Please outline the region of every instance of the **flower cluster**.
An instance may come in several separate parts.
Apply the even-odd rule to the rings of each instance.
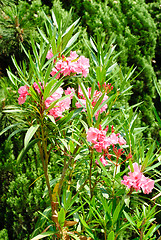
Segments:
[[[105,158],[107,156],[109,159],[111,156],[108,151],[110,146],[113,146],[114,150],[116,151],[114,147],[114,146],[118,144],[121,146],[126,144],[126,142],[122,136],[119,133],[117,134],[114,133],[113,127],[112,126],[112,131],[111,135],[107,137],[106,134],[108,130],[108,125],[105,130],[102,130],[101,125],[99,129],[91,127],[88,129],[87,134],[87,141],[93,143],[93,148],[95,148],[97,152],[102,153],[103,150],[104,154],[100,159],[104,166],[107,165],[107,162]],[[123,154],[122,149],[119,149],[119,156],[121,156]],[[98,163],[97,160],[96,163]]]
[[[59,87],[52,95],[45,100],[45,108],[48,109],[53,102],[62,98],[63,94],[67,95],[67,97],[66,98],[62,100],[57,102],[54,106],[54,107],[49,110],[49,115],[51,115],[55,118],[62,117],[64,111],[69,109],[70,108],[71,100],[73,97],[74,92],[75,92],[73,88],[68,87],[67,90],[64,91],[62,87]],[[18,92],[20,95],[18,99],[18,103],[21,104],[25,103],[27,94],[28,95],[30,95],[29,92],[29,87],[25,85],[26,86],[21,86],[18,91]],[[34,91],[35,90],[40,97],[41,98],[43,99],[41,92],[44,88],[44,87],[40,81],[38,85],[35,81],[33,84]]]
[[[18,102],[21,106],[21,104],[25,103],[27,95],[29,95],[28,90],[29,88],[26,84],[25,86],[21,86],[18,90],[19,95],[20,93],[18,100]]]
[[[63,93],[65,93],[65,95],[69,95],[66,98],[56,103],[53,108],[49,110],[49,114],[53,116],[55,118],[61,117],[64,115],[62,115],[64,111],[69,109],[70,108],[71,100],[73,97],[73,95],[74,89],[71,89],[69,86],[68,89],[64,91],[63,88],[59,87],[52,95],[45,100],[45,105],[46,109],[55,101],[59,99],[63,96]]]
[[[77,109],[78,108],[82,107],[83,104],[84,108],[82,111],[87,111],[85,110],[86,108],[86,98],[83,93],[80,87],[80,85],[78,91],[78,96],[79,100],[76,104]],[[102,92],[97,90],[96,89],[93,95],[92,102],[92,106],[94,109],[94,107],[99,99],[102,95]],[[100,114],[105,111],[106,111],[107,107],[108,107],[107,104],[103,104],[105,105],[99,110],[95,113],[95,118],[97,119],[99,114]],[[91,88],[87,88],[87,91],[89,99],[91,99]],[[106,93],[105,93],[104,97],[101,103],[100,104],[100,105],[105,101],[109,98],[108,97]]]
[[[142,189],[144,194],[149,194],[152,190],[154,187],[154,180],[148,179],[150,178],[145,177],[141,171],[141,166],[137,165],[139,164],[135,162],[136,163],[133,163],[134,172],[131,172],[131,171],[127,174],[130,176],[126,176],[126,175],[122,178],[125,179],[120,182],[129,188],[133,188],[132,187],[137,191]],[[130,170],[130,165],[129,168]]]
[[[59,56],[60,60],[56,62],[54,59],[55,66],[52,70],[51,74],[53,77],[56,73],[57,74],[56,78],[58,79],[62,76],[65,76],[73,74],[73,75],[77,74],[81,74],[82,76],[87,77],[87,75],[89,72],[89,59],[82,56],[79,57],[76,51],[71,51],[69,57],[66,57],[62,55],[62,57]],[[46,57],[48,59],[52,58],[53,56],[52,50],[49,50]]]
[[[20,93],[18,100],[18,102],[21,106],[21,104],[25,103],[27,95],[30,95],[28,91],[29,91],[29,88],[26,84],[25,86],[21,86],[18,90],[19,95]],[[42,82],[39,82],[39,86],[35,81],[33,84],[33,87],[37,92],[39,94],[41,93],[40,86],[41,88],[42,90],[43,88],[43,87],[41,83]]]

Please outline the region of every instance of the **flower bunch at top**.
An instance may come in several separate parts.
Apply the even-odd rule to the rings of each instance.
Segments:
[[[91,127],[88,129],[87,134],[87,141],[93,143],[93,148],[95,148],[97,152],[102,153],[102,152],[104,153],[100,160],[102,162],[104,166],[107,165],[107,162],[105,158],[106,156],[110,159],[112,155],[109,154],[109,147],[113,145],[114,152],[116,155],[117,159],[123,154],[122,149],[118,149],[116,153],[116,148],[114,148],[114,146],[118,144],[121,146],[126,144],[126,142],[122,136],[119,133],[117,134],[114,133],[113,126],[112,128],[112,132],[110,136],[106,136],[106,134],[108,130],[108,126],[104,129],[106,130],[102,130],[102,128],[100,125],[99,129]],[[98,163],[97,160],[96,163]]]
[[[85,110],[86,106],[86,99],[80,87],[80,85],[78,91],[78,96],[79,100],[76,104],[77,109],[78,108],[82,107],[83,104],[84,108],[82,111],[87,111]],[[102,96],[102,92],[97,90],[96,89],[93,95],[92,102],[92,106],[94,109],[94,107],[101,96]],[[99,110],[95,113],[95,117],[97,121],[97,119],[99,114],[103,113],[102,112],[106,111],[107,107],[108,107],[107,104],[103,104],[105,105]],[[87,91],[89,99],[91,98],[91,87],[86,89],[88,90]],[[108,97],[106,93],[105,93],[104,97],[101,103],[100,104],[100,105],[105,101],[109,98]],[[81,104],[82,102],[82,106]]]
[[[136,163],[133,163],[134,172],[131,172],[131,171],[127,174],[130,176],[126,176],[126,175],[122,178],[125,179],[120,182],[129,188],[133,188],[132,187],[137,191],[142,189],[144,194],[149,194],[152,190],[154,187],[154,180],[153,180],[149,178],[145,177],[141,171],[141,166],[137,165],[139,164],[135,162]],[[130,166],[127,167],[130,169]]]
[[[54,59],[55,66],[52,70],[51,74],[53,77],[56,73],[57,74],[56,78],[58,79],[62,76],[65,76],[73,74],[73,75],[78,74],[82,74],[82,77],[87,77],[87,75],[89,72],[89,59],[82,56],[78,57],[80,56],[75,52],[77,51],[71,51],[69,57],[65,57],[63,54],[61,58],[59,54],[59,58],[61,59],[56,62]],[[46,57],[48,59],[52,58],[53,56],[52,50],[49,50]]]

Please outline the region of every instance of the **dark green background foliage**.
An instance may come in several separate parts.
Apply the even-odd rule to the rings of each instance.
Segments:
[[[140,73],[132,83],[133,87],[133,94],[127,98],[130,105],[144,101],[139,108],[141,123],[142,126],[149,126],[145,132],[145,136],[152,140],[160,140],[158,128],[152,109],[153,101],[160,115],[160,106],[159,98],[154,87],[153,78],[161,79],[161,57],[160,53],[161,45],[161,0],[152,1],[148,0],[109,0],[105,1],[95,0],[72,0],[50,1],[42,0],[22,1],[0,0],[0,75],[4,80],[0,79],[1,95],[1,110],[5,104],[7,105],[15,96],[15,102],[19,94],[10,91],[9,83],[6,77],[6,68],[9,66],[13,67],[11,60],[13,53],[18,61],[26,59],[21,47],[22,42],[26,49],[30,49],[30,34],[38,41],[39,37],[37,27],[44,28],[44,19],[43,10],[49,16],[51,7],[55,13],[59,12],[64,20],[71,16],[67,13],[72,7],[72,17],[71,22],[81,17],[79,29],[80,28],[82,40],[80,40],[75,50],[80,49],[87,58],[88,54],[87,48],[84,44],[83,35],[86,40],[88,35],[96,39],[98,34],[108,40],[114,32],[116,36],[116,51],[121,53],[118,57],[118,61],[121,66],[123,71],[127,71],[132,65],[137,66],[135,74]],[[1,160],[0,167],[0,179],[1,183],[0,190],[0,222],[1,228],[0,235],[0,239],[14,239],[19,240],[24,239],[28,239],[30,234],[33,230],[38,216],[38,210],[43,211],[48,204],[42,198],[45,186],[43,176],[33,183],[42,173],[41,165],[39,165],[39,157],[36,146],[33,150],[30,150],[23,163],[17,165],[16,160],[23,146],[23,134],[18,134],[12,138],[7,143],[8,133],[1,136],[0,156]],[[0,116],[0,131],[8,125],[12,124],[15,121],[2,114]],[[50,169],[54,166],[54,162],[55,156],[53,156]]]

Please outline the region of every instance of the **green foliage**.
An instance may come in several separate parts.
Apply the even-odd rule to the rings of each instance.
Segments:
[[[0,231],[0,238],[4,240],[8,240],[8,234],[6,229],[4,229]]]

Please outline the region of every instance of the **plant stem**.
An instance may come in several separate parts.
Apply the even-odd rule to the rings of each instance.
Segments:
[[[52,213],[53,216],[55,213],[55,212],[52,206],[52,193],[49,181],[48,170],[48,159],[49,157],[47,153],[47,145],[44,139],[44,135],[43,126],[41,127],[42,139],[42,145],[39,140],[38,145],[38,146],[40,154],[41,161],[42,163],[45,176],[46,183],[48,190],[50,202]],[[40,132],[38,134],[40,139]]]
[[[64,165],[62,173],[61,178],[59,182],[58,193],[58,197],[60,197],[62,187],[65,175],[68,168],[72,161],[72,158],[69,158],[68,163],[66,163],[66,159],[64,157]]]
[[[90,169],[89,176],[89,180],[90,194],[90,195],[91,200],[93,196],[92,185],[91,180],[92,174],[92,170],[93,156],[93,149],[91,149],[90,163]]]

